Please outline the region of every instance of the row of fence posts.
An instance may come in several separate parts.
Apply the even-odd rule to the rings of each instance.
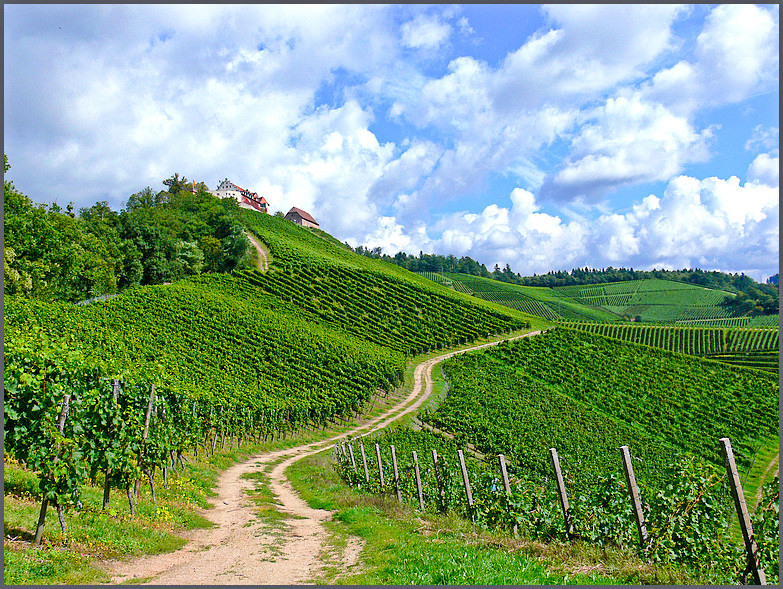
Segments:
[[[721,448],[727,470],[731,491],[738,517],[748,558],[748,562],[743,578],[750,572],[753,576],[754,582],[759,585],[766,585],[766,577],[758,562],[758,549],[753,533],[750,517],[745,500],[731,444],[729,438],[720,438]],[[647,531],[640,494],[633,467],[630,452],[628,446],[622,446],[620,450],[641,547],[645,550],[649,548],[651,540]],[[563,514],[566,533],[569,540],[575,537],[573,521],[557,450],[552,447],[549,451],[555,477],[559,499]],[[473,495],[462,449],[457,454],[471,520],[475,522]],[[356,472],[357,466],[352,444],[344,442],[335,444],[335,454],[340,460],[349,461]],[[424,512],[425,506],[417,451],[412,451],[417,494],[420,509]],[[444,506],[444,491],[437,451],[432,448],[432,457],[439,498]],[[398,500],[402,503],[402,497],[395,445],[390,445],[396,495]],[[498,458],[504,489],[507,494],[512,495],[505,458],[501,453]],[[375,442],[375,449],[381,489],[385,485],[380,446]],[[359,442],[365,481],[370,484],[370,474],[364,444]],[[513,530],[514,535],[518,535],[518,527],[515,523]]]

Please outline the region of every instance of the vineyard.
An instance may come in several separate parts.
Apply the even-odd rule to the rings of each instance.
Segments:
[[[17,299],[5,299],[6,357],[29,332],[40,332],[47,340],[68,342],[69,346],[112,365],[117,373],[125,373],[129,382],[149,382],[187,393],[190,398],[208,406],[224,406],[225,410],[247,405],[266,412],[265,428],[278,433],[312,421],[319,422],[356,409],[379,389],[389,390],[400,382],[405,359],[397,352],[320,326],[300,314],[286,310],[283,304],[270,300],[264,304],[263,293],[257,291],[255,300],[246,300],[249,288],[243,280],[225,275],[210,275],[164,287],[141,287],[105,302],[82,307]]]
[[[779,328],[779,315],[766,315],[734,317],[712,319],[708,318],[676,320],[677,325],[699,326],[703,327],[746,328]]]
[[[438,469],[422,462],[423,501],[437,512],[458,511],[486,527],[521,528],[534,538],[563,538],[556,505],[547,450],[554,445],[560,453],[569,491],[575,498],[574,516],[583,539],[628,545],[634,532],[626,509],[619,508],[622,485],[616,448],[629,445],[646,499],[652,507],[650,522],[659,539],[652,557],[692,563],[701,558],[683,539],[689,517],[710,520],[703,545],[726,561],[741,558],[715,543],[725,536],[726,498],[717,491],[721,464],[716,439],[730,436],[740,465],[747,473],[759,448],[778,436],[778,384],[772,375],[709,361],[776,370],[778,331],[609,324],[635,305],[666,306],[662,281],[643,281],[568,290],[517,286],[461,274],[417,276],[396,266],[355,254],[328,234],[245,210],[237,213],[271,253],[270,270],[192,276],[169,285],[132,287],[113,297],[80,305],[9,296],[4,299],[4,448],[7,458],[35,471],[40,486],[41,515],[35,541],[39,543],[48,504],[55,507],[65,534],[64,510],[80,510],[85,487],[102,485],[105,507],[113,490],[125,494],[133,516],[141,479],[149,482],[154,498],[156,478],[184,468],[188,456],[210,455],[220,448],[288,437],[295,431],[343,423],[361,413],[372,398],[400,387],[410,356],[532,327],[538,317],[571,322],[538,337],[451,359],[443,366],[451,387],[442,405],[422,415],[427,424],[451,433],[453,438],[395,428],[377,437],[382,465],[370,450],[364,460],[387,481],[376,484],[343,454],[338,469],[350,484],[375,492],[391,492],[390,446],[397,446],[402,496],[416,497],[413,449],[429,460],[434,449],[442,457]],[[490,457],[505,453],[514,490],[510,497],[501,494],[495,465],[468,458],[476,503],[465,508],[456,451],[469,446]],[[718,295],[671,288],[683,308],[680,321],[715,321],[705,301]],[[698,497],[690,508],[672,507],[686,492]]]
[[[407,354],[415,354],[428,350],[469,342],[477,338],[531,326],[529,322],[514,319],[494,311],[484,310],[461,300],[455,300],[402,280],[396,280],[376,272],[348,268],[344,266],[314,267],[301,265],[274,272],[244,271],[240,276],[260,289],[297,308],[308,311],[324,322],[354,335]]]
[[[554,290],[579,302],[598,306],[629,317],[639,317],[645,322],[690,324],[690,322],[722,321],[732,319],[732,312],[718,305],[729,293],[674,281],[655,279],[639,280],[605,284],[558,287]]]
[[[542,472],[546,456],[540,451],[557,444],[574,453],[573,477],[576,483],[602,471],[601,463],[610,448],[628,445],[635,455],[642,456],[644,476],[660,477],[663,457],[674,449],[720,463],[715,440],[723,436],[731,438],[740,464],[748,466],[757,447],[766,439],[777,437],[778,380],[761,372],[738,369],[658,349],[645,348],[591,334],[559,328],[540,336],[449,361],[443,366],[452,385],[444,405],[426,418],[429,423],[456,435],[459,443],[472,443],[485,454],[503,452],[518,459],[531,472]]]
[[[606,323],[635,318],[644,322],[685,326],[733,328],[738,327],[770,328],[778,326],[779,315],[734,316],[732,311],[719,305],[729,293],[678,282],[658,279],[649,279],[612,283],[549,288],[518,285],[466,274],[451,273],[421,272],[420,276],[453,290],[549,320],[578,322],[593,321]]]
[[[267,237],[275,265],[269,273],[203,274],[165,286],[134,287],[108,300],[76,305],[9,296],[5,297],[5,449],[8,456],[50,470],[41,478],[43,495],[59,507],[77,505],[86,474],[106,473],[109,487],[124,488],[142,475],[153,480],[155,468],[163,469],[186,451],[214,451],[217,441],[278,438],[301,428],[318,427],[356,415],[373,395],[390,391],[402,382],[406,354],[420,353],[530,326],[522,315],[425,286],[432,284],[394,267],[387,271],[319,235],[282,220],[257,214],[269,228]]]
[[[615,466],[608,474],[597,477],[593,487],[575,494],[566,469],[565,482],[570,500],[569,515],[565,519],[551,463],[548,475],[535,479],[519,475],[515,463],[504,456],[502,467],[494,456],[481,461],[465,453],[462,461],[457,443],[440,435],[397,427],[388,429],[378,436],[348,440],[335,447],[336,470],[348,484],[367,493],[385,495],[417,506],[422,512],[458,514],[489,530],[531,539],[566,542],[579,539],[602,547],[621,546],[630,551],[637,551],[651,562],[679,563],[699,572],[709,584],[737,584],[745,575],[746,556],[728,531],[728,521],[735,516],[730,498],[722,485],[725,479],[714,465],[689,457],[672,458],[668,466],[672,483],[657,491],[646,485],[640,484],[649,539],[644,549],[640,550],[626,480],[619,465],[621,453],[614,447]],[[764,489],[760,508],[753,515],[752,520],[759,547],[759,564],[767,573],[767,583],[777,583],[779,558],[777,514],[778,480],[776,476]]]
[[[577,537],[604,545],[612,543],[633,547],[637,540],[618,448],[628,445],[642,495],[651,542],[647,553],[653,560],[681,562],[708,570],[719,562],[717,583],[736,582],[745,564],[727,529],[735,515],[726,489],[719,437],[730,437],[741,473],[747,473],[759,448],[778,438],[778,384],[775,378],[756,371],[726,367],[696,358],[558,327],[544,335],[449,359],[443,367],[450,385],[444,404],[421,419],[454,437],[450,439],[424,432],[390,431],[374,439],[383,458],[380,465],[371,444],[361,458],[354,440],[355,460],[340,454],[339,471],[348,482],[371,492],[395,493],[391,446],[395,446],[401,495],[434,511],[456,511],[486,526],[510,530],[514,525],[531,538],[566,538],[568,534],[558,502],[549,450],[556,447],[564,473]],[[766,547],[763,558],[767,571],[777,571],[777,528],[769,523],[777,515],[765,507],[759,509],[754,520]],[[474,446],[487,460],[468,460],[473,503],[469,504],[457,460],[457,449]],[[495,456],[505,454],[512,491],[504,494]],[[765,490],[771,498],[777,491],[776,482]]]
[[[779,333],[777,329],[727,329],[704,327],[684,327],[574,322],[563,322],[562,325],[600,335],[690,355],[700,356],[730,364],[752,368],[756,368],[777,373],[779,364]]]
[[[430,272],[426,272],[419,275],[457,291],[472,295],[476,298],[493,302],[532,315],[551,320],[566,318],[572,320],[611,321],[620,319],[615,313],[581,302],[559,293],[554,289],[539,287],[528,287],[505,283],[495,280],[466,274],[450,273],[443,274]]]

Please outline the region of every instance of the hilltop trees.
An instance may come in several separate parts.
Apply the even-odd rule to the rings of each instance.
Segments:
[[[4,292],[45,299],[73,302],[105,294],[111,294],[135,285],[171,282],[192,274],[229,271],[241,264],[249,248],[249,243],[236,216],[238,204],[230,199],[220,199],[209,193],[204,184],[196,184],[196,194],[186,178],[175,174],[163,182],[169,190],[156,192],[150,186],[130,196],[122,212],[113,211],[105,200],[81,209],[75,215],[72,204],[64,211],[55,204],[49,206],[33,203],[31,199],[17,191],[12,182],[4,181],[5,219]],[[10,167],[6,157],[4,163],[6,172]]]
[[[73,217],[54,205],[48,209],[45,205],[36,205],[26,196],[18,192],[11,182],[4,181],[4,273],[5,279],[4,290],[5,294],[23,294],[40,298],[52,298],[62,300],[77,300],[117,290],[117,278],[114,272],[113,252],[107,243],[88,231],[84,231],[80,220]]]

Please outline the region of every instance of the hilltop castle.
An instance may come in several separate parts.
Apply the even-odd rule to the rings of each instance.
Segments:
[[[226,198],[230,197],[237,200],[240,207],[267,213],[268,211],[268,203],[264,197],[259,197],[257,193],[245,189],[226,179],[221,182],[215,191],[209,191],[220,198]]]
[[[240,207],[267,213],[269,204],[264,197],[259,197],[257,193],[245,189],[233,183],[226,178],[219,185],[215,191],[209,191],[214,195],[220,198],[233,198],[237,200]],[[285,216],[285,219],[306,227],[320,228],[318,222],[308,213],[294,206]]]

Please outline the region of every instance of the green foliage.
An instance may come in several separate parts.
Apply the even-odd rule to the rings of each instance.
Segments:
[[[779,357],[779,335],[777,329],[732,329],[701,327],[682,327],[573,322],[563,322],[565,326],[622,340],[686,354],[704,357],[728,364],[760,369],[777,373]]]
[[[733,561],[737,549],[730,543],[729,524],[734,514],[732,501],[725,487],[726,475],[723,469],[692,457],[682,457],[677,465],[674,476],[668,484],[648,494],[649,508],[646,516],[648,528],[652,541],[647,552],[654,561],[661,562],[675,560],[697,568],[710,569],[724,566]]]
[[[760,567],[764,570],[768,585],[779,585],[780,557],[780,549],[779,510],[780,506],[779,477],[776,476],[773,481],[766,484],[763,488],[761,501],[752,518],[752,525],[759,552]]]
[[[4,258],[5,294],[19,294],[41,299],[74,302],[116,292],[140,284],[160,284],[205,271],[228,272],[240,265],[250,246],[237,216],[238,206],[234,200],[216,198],[201,184],[195,192],[187,180],[176,175],[164,182],[170,190],[156,193],[149,187],[129,197],[125,210],[116,213],[103,201],[80,210],[77,218],[69,204],[65,212],[55,204],[48,207],[37,205],[16,190],[11,182],[4,182],[4,225],[6,254]]]
[[[5,307],[7,332],[23,332],[35,324],[55,334],[72,334],[79,348],[99,351],[127,369],[131,382],[141,379],[184,392],[200,404],[222,405],[227,409],[225,431],[235,428],[230,419],[238,419],[237,410],[244,405],[252,409],[266,435],[290,430],[312,420],[319,424],[338,415],[355,412],[378,389],[390,390],[401,380],[403,360],[400,354],[313,324],[241,280],[225,275],[206,275],[166,287],[136,288],[108,301],[81,307],[7,298]]]
[[[717,363],[565,329],[555,329],[541,336],[502,345],[472,356],[482,356],[513,367],[517,374],[534,379],[552,391],[560,392],[590,410],[634,427],[669,444],[713,461],[719,460],[715,440],[730,436],[740,464],[747,466],[758,441],[777,434],[778,384],[774,377],[760,372],[727,367]],[[458,386],[454,382],[448,399],[458,395]],[[463,396],[480,394],[466,386]],[[456,365],[467,360],[456,357],[448,362]]]
[[[692,456],[683,456],[670,465],[670,483],[656,488],[642,484],[641,493],[650,543],[644,547],[640,544],[624,474],[621,469],[618,456],[613,471],[598,477],[580,492],[569,491],[572,518],[576,539],[606,548],[621,547],[655,563],[684,565],[714,585],[738,582],[744,567],[742,546],[736,546],[729,531],[729,523],[734,515],[732,499],[725,491],[725,478],[717,467]],[[417,450],[426,511],[457,513],[490,530],[502,530],[509,534],[514,526],[524,538],[550,541],[567,539],[562,512],[552,474],[544,479],[510,476],[511,494],[504,492],[497,463],[486,463],[470,458],[466,460],[474,503],[473,509],[468,508],[453,442],[435,434],[393,428],[372,439],[364,439],[370,482],[366,484],[357,441],[351,441],[357,466],[353,467],[347,455],[340,450],[335,468],[345,481],[362,491],[392,495],[395,491],[389,446],[395,445],[402,497],[418,507],[417,493],[412,474],[412,452]],[[757,537],[764,537],[760,544],[762,562],[770,569],[777,564],[777,488],[770,485],[765,499],[767,507],[756,514]],[[377,442],[381,449],[386,484],[380,488],[373,442]],[[442,475],[440,488],[433,473],[432,448],[436,448]]]
[[[503,453],[513,460],[512,474],[542,479],[549,475],[551,467],[548,449],[554,447],[558,449],[563,467],[574,492],[580,492],[606,474],[611,473],[619,458],[619,446],[629,445],[633,454],[643,460],[645,467],[641,474],[655,481],[665,472],[666,453],[673,451],[671,443],[640,428],[634,420],[625,421],[569,395],[570,383],[564,381],[562,387],[552,386],[528,374],[515,365],[515,357],[522,354],[516,344],[501,345],[502,349],[462,356],[447,361],[444,369],[451,386],[445,402],[435,411],[422,418],[443,430],[453,433],[459,444],[474,444],[482,452],[489,454]]]
[[[451,300],[447,297],[402,280],[396,280],[378,272],[352,269],[337,265],[319,267],[292,265],[287,270],[265,273],[246,271],[240,275],[263,291],[271,294],[299,309],[305,310],[323,322],[362,338],[411,355],[436,348],[465,343],[491,334],[529,327],[529,323],[484,310],[463,301]]]
[[[534,315],[550,319],[566,318],[593,321],[614,321],[620,318],[616,313],[563,295],[555,289],[525,286],[464,274],[448,273],[440,276],[451,282],[454,289],[463,289],[476,297],[495,302]]]
[[[43,298],[55,298],[63,300],[77,300],[116,291],[117,279],[113,271],[112,253],[102,241],[92,234],[82,232],[80,220],[59,212],[56,206],[48,210],[42,205],[36,206],[25,196],[17,192],[10,182],[4,182],[4,247],[12,250],[12,256],[5,256],[4,265],[6,279],[3,290],[7,294],[21,294]]]
[[[85,356],[72,343],[52,342],[46,334],[36,330],[31,337],[7,335],[4,350],[4,451],[40,474],[40,489],[44,498],[58,505],[80,505],[80,490],[88,474],[94,478],[98,471],[109,469],[116,483],[125,487],[138,477],[142,469],[165,465],[170,451],[183,448],[190,432],[179,414],[185,401],[181,395],[159,387],[157,393],[155,418],[145,441],[142,434],[149,384],[140,385],[144,394],[139,394],[138,385],[126,385],[116,400],[110,377],[121,374],[100,360]]]
[[[580,303],[605,309],[627,318],[633,317],[646,322],[673,323],[727,320],[736,314],[720,305],[726,296],[734,296],[724,291],[710,289],[681,282],[656,278],[647,278],[639,280],[603,284],[560,287],[554,289],[556,293],[568,297]]]

